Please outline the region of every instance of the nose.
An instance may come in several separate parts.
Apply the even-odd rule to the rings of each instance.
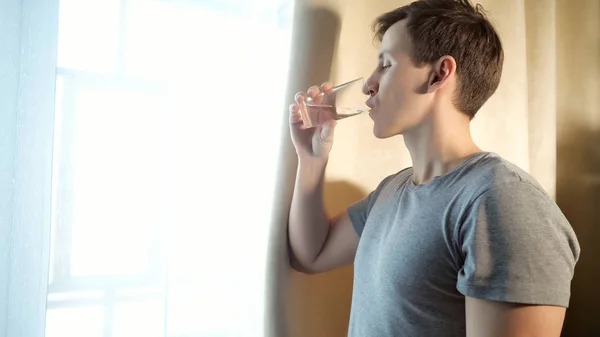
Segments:
[[[377,94],[379,87],[378,83],[374,78],[374,76],[370,76],[367,80],[363,86],[362,90],[365,95],[373,96]]]

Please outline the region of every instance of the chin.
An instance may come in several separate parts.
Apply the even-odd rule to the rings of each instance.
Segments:
[[[397,123],[400,121],[390,120],[379,120],[373,119],[374,124],[373,125],[373,133],[376,138],[383,139],[389,138],[398,135],[402,134],[405,130],[403,123]]]
[[[404,123],[396,118],[389,118],[389,116],[381,115],[374,115],[372,112],[370,115],[373,122],[373,133],[376,138],[380,139],[384,139],[396,136],[402,134],[405,130]]]
[[[386,139],[397,135],[402,133],[394,130],[392,130],[388,128],[383,128],[379,127],[375,124],[373,128],[373,133],[376,138],[381,139]]]

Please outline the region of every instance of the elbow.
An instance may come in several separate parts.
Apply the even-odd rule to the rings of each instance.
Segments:
[[[292,269],[300,273],[302,273],[308,275],[312,275],[320,273],[321,271],[314,267],[314,265],[301,263],[302,262],[298,261],[293,254],[290,254],[290,265]]]

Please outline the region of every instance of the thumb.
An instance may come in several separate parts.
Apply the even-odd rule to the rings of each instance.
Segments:
[[[322,130],[321,128],[320,138],[322,142],[332,142],[333,140],[334,131],[336,124],[337,124],[335,120],[331,120],[323,125]]]

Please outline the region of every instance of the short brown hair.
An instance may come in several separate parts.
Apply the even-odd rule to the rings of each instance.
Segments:
[[[380,16],[374,21],[373,28],[376,38],[382,40],[385,33],[392,25],[402,20],[407,19],[406,27],[411,44],[411,59],[416,66],[435,63],[441,56],[450,55],[456,60],[457,66],[458,87],[453,101],[458,110],[473,118],[476,113],[496,90],[500,81],[502,70],[504,55],[500,38],[492,25],[488,20],[481,5],[473,6],[469,0],[418,0]]]

